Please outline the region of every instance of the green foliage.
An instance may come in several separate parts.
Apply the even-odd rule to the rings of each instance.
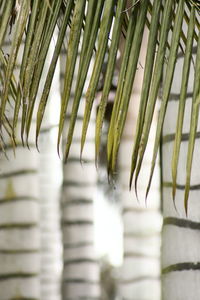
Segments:
[[[108,61],[105,76],[105,80],[96,121],[96,161],[98,161],[99,149],[101,141],[101,132],[115,68],[118,52],[121,51],[121,61],[117,88],[108,136],[107,148],[108,170],[111,175],[115,173],[116,161],[123,129],[125,124],[133,85],[137,69],[144,31],[149,30],[143,83],[131,166],[130,187],[135,173],[135,187],[140,172],[147,144],[160,86],[163,82],[163,91],[162,102],[157,126],[151,172],[147,193],[149,189],[161,137],[162,129],[175,69],[178,51],[182,51],[184,55],[184,67],[181,75],[182,81],[176,132],[172,162],[173,194],[175,198],[178,159],[180,148],[187,87],[189,75],[190,65],[194,62],[195,70],[193,101],[190,138],[188,152],[185,204],[186,211],[190,182],[190,177],[199,110],[200,80],[200,19],[199,15],[200,7],[200,1],[184,0],[133,0],[128,2],[124,0],[89,0],[47,0],[43,1],[35,0],[2,0],[0,4],[0,94],[1,103],[0,108],[0,145],[3,150],[3,127],[12,139],[14,145],[14,133],[18,119],[21,118],[21,136],[27,143],[34,110],[37,109],[36,142],[38,138],[57,62],[64,45],[66,50],[66,63],[60,115],[58,139],[58,152],[70,99],[72,99],[72,108],[67,135],[67,142],[64,158],[67,159],[73,137],[74,128],[81,99],[87,76],[91,67],[91,75],[86,94],[86,101],[82,132],[81,151],[83,150],[92,107],[94,103],[95,96],[106,53],[108,53]],[[53,55],[47,71],[46,80],[42,86],[43,90],[37,107],[36,100],[47,53],[57,25],[58,32]],[[14,79],[14,72],[20,45],[24,41],[24,47],[19,77]],[[12,26],[12,41],[8,58],[3,52],[2,46],[10,30]],[[13,123],[11,124],[6,115],[10,102],[14,107]],[[191,51],[194,43],[198,44],[196,61],[192,60]],[[124,46],[122,52],[119,44],[124,38]],[[75,86],[75,91],[72,98],[72,82]],[[78,76],[74,78],[76,68],[78,68]],[[183,31],[183,24],[187,28]]]

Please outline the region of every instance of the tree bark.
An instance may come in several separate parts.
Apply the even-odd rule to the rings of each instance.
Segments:
[[[147,35],[145,35],[143,41],[143,46],[140,55],[140,64],[137,71],[134,83],[131,101],[130,101],[126,125],[124,129],[122,142],[119,155],[119,182],[121,189],[122,216],[124,228],[124,256],[123,265],[121,271],[121,279],[119,288],[120,294],[123,300],[160,300],[161,289],[160,286],[160,235],[161,225],[160,202],[160,183],[159,162],[157,162],[153,179],[146,205],[145,204],[145,197],[148,180],[151,159],[153,147],[153,137],[155,134],[155,125],[156,115],[154,119],[148,146],[145,155],[142,169],[137,186],[138,192],[138,200],[135,194],[134,187],[134,179],[131,193],[129,190],[129,184],[131,160],[137,116],[138,107],[142,88],[141,84],[144,71],[142,67],[144,64],[147,40]]]
[[[82,126],[83,115],[85,103],[84,98],[82,98],[75,129],[74,138],[67,164],[63,166],[63,186],[61,206],[62,214],[63,246],[64,263],[62,289],[63,299],[75,300],[80,299],[94,300],[100,298],[100,293],[99,264],[95,254],[94,243],[94,226],[93,203],[96,189],[97,173],[95,169],[94,154],[94,110],[92,116],[90,123],[86,142],[82,159],[83,161],[81,166],[80,159],[80,137]],[[67,130],[64,130],[63,141],[63,148],[65,151],[66,139],[66,134]],[[61,59],[61,78],[63,78],[63,64],[63,56]],[[66,128],[68,124],[69,114],[66,115]]]
[[[33,133],[30,134],[30,150],[22,146],[20,135],[20,122],[19,120],[16,136],[17,145],[16,154],[13,153],[13,146],[10,139],[6,137],[5,131],[3,132],[5,139],[5,148],[7,155],[7,159],[2,151],[0,154],[0,219],[0,298],[4,300],[15,299],[25,299],[27,300],[40,299],[40,282],[39,278],[40,268],[40,241],[39,218],[39,197],[38,182],[37,178],[38,174],[38,156],[34,146],[35,138]],[[12,98],[11,103],[6,107],[11,123],[13,118]],[[4,49],[5,53],[9,53],[9,50],[11,38],[9,36]],[[18,75],[18,68],[16,65],[16,78]]]
[[[62,256],[61,228],[60,223],[60,210],[59,201],[62,178],[62,163],[58,156],[56,149],[56,142],[58,126],[58,118],[55,118],[55,111],[59,109],[59,103],[60,95],[59,82],[60,78],[58,69],[57,69],[50,94],[50,97],[43,120],[42,127],[39,139],[39,178],[40,204],[40,220],[41,242],[41,300],[61,300],[61,294],[60,290],[61,288]],[[48,54],[47,61],[48,62],[50,58],[52,48],[50,46],[50,53]]]
[[[179,73],[183,66],[183,54],[181,51],[178,57],[177,66],[175,72],[175,79],[172,88],[163,131],[162,151],[163,189],[163,209],[164,219],[162,235],[162,275],[163,279],[162,298],[164,300],[172,299],[179,300],[195,300],[200,298],[200,288],[199,284],[200,276],[200,238],[199,234],[200,222],[200,204],[199,199],[200,187],[199,189],[200,178],[198,168],[200,161],[199,149],[200,143],[197,133],[192,170],[192,175],[188,206],[188,216],[186,217],[184,206],[184,194],[186,174],[186,168],[187,150],[188,144],[191,113],[191,109],[193,89],[194,69],[193,63],[191,63],[191,67],[188,87],[182,139],[178,169],[177,188],[175,201],[176,210],[172,198],[172,187],[171,164],[172,155],[175,133],[179,101],[179,95],[181,80]],[[193,51],[193,57],[195,61],[196,46]],[[197,132],[198,132],[200,127],[198,124]]]

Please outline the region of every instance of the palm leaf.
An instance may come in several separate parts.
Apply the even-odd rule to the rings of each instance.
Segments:
[[[27,59],[26,67],[25,69],[23,83],[23,94],[22,98],[23,102],[22,113],[22,127],[21,134],[23,138],[25,128],[25,124],[27,120],[28,117],[27,112],[28,107],[30,104],[30,82],[32,82],[33,84],[34,78],[34,71],[38,61],[37,61],[39,54],[40,42],[41,44],[43,36],[43,32],[45,29],[45,23],[47,19],[48,15],[49,7],[47,2],[43,2],[41,5],[39,13],[39,20],[41,20],[36,23],[36,27],[35,30],[36,30],[30,49]]]
[[[38,55],[38,62],[36,66],[34,71],[32,85],[30,91],[29,101],[27,113],[26,124],[26,137],[28,142],[29,132],[30,130],[33,113],[34,108],[36,99],[37,92],[42,74],[43,66],[44,68],[45,59],[47,55],[48,51],[53,35],[60,10],[62,2],[62,0],[56,0],[58,1],[53,4],[56,6],[52,7],[54,14],[50,14],[46,28],[47,28],[47,33],[45,36],[45,41],[44,45],[40,50],[39,54]]]
[[[152,165],[151,167],[149,183],[148,183],[146,196],[147,198],[148,192],[150,187],[154,169],[155,167],[156,159],[160,143],[161,136],[163,124],[164,122],[164,118],[171,88],[176,61],[177,54],[180,41],[181,30],[183,21],[184,13],[184,0],[180,0],[178,6],[174,23],[174,28],[171,41],[172,45],[170,48],[170,50],[168,62],[166,70],[166,74],[164,79],[165,83],[163,89],[162,101],[158,119],[154,148],[153,153]]]
[[[131,11],[128,25],[126,39],[123,56],[119,76],[117,88],[111,119],[108,135],[107,149],[108,165],[108,172],[112,171],[113,174],[115,170],[112,170],[112,165],[111,167],[112,161],[113,142],[114,140],[114,128],[119,110],[121,96],[123,91],[123,85],[125,78],[128,62],[130,56],[130,52],[134,34],[135,29],[136,25],[136,20],[138,11],[137,6],[135,9],[134,3],[135,5],[135,0],[132,1],[133,7]]]
[[[67,27],[70,19],[71,11],[73,7],[74,1],[72,0],[68,1],[66,9],[63,18],[62,22],[59,27],[60,27],[60,29],[54,51],[49,69],[47,75],[42,94],[39,104],[37,114],[36,136],[36,145],[37,143],[43,118],[48,98],[53,78],[57,63],[62,47],[63,42],[66,32]]]
[[[77,0],[75,6],[72,21],[70,34],[67,52],[66,68],[65,72],[64,89],[62,97],[61,109],[59,125],[58,139],[57,148],[59,154],[59,147],[65,120],[68,105],[69,101],[73,77],[75,69],[76,61],[78,54],[78,50],[80,39],[81,32],[83,21],[86,2],[86,0]]]
[[[83,44],[81,49],[80,60],[75,90],[71,116],[69,126],[67,138],[67,142],[65,152],[65,160],[66,162],[70,148],[72,140],[74,129],[81,98],[85,84],[86,79],[88,72],[94,49],[95,49],[95,44],[99,28],[101,16],[103,8],[104,1],[99,0],[97,4],[95,13],[93,19],[91,17],[88,10],[86,18],[86,25],[83,37]],[[85,49],[87,40],[88,39],[87,50]],[[93,25],[91,32],[91,21]],[[89,35],[90,37],[88,41]],[[89,5],[88,8],[89,10]]]
[[[101,134],[106,107],[112,82],[113,75],[114,75],[116,59],[117,57],[118,46],[121,34],[123,23],[123,16],[122,11],[124,11],[126,2],[127,1],[121,0],[118,3],[116,11],[116,17],[114,23],[113,32],[111,40],[111,45],[109,51],[109,55],[104,85],[100,102],[98,110],[98,112],[96,120],[96,139],[95,143],[96,163],[97,164],[100,147]]]
[[[190,22],[188,30],[188,35],[186,49],[186,54],[184,60],[183,72],[182,77],[181,90],[179,104],[179,109],[177,119],[176,131],[174,145],[172,160],[172,170],[173,190],[173,199],[175,199],[176,187],[177,171],[178,161],[180,150],[182,131],[183,127],[183,123],[185,108],[187,89],[189,77],[192,55],[192,49],[194,32],[195,20],[195,11],[193,6],[190,17]]]
[[[14,0],[12,1],[6,2],[8,1],[2,1],[1,4],[0,10],[2,10],[2,15],[0,17],[0,29],[1,27],[0,34],[0,48],[2,45],[2,43],[4,39],[11,15],[14,12],[12,11],[14,4]]]
[[[19,114],[19,109],[20,111],[22,92],[21,87],[23,83],[25,75],[26,68],[30,50],[32,40],[32,36],[33,37],[36,25],[37,15],[39,4],[39,0],[35,0],[33,5],[32,8],[32,12],[31,17],[30,17],[28,26],[27,31],[26,41],[24,49],[23,57],[22,59],[20,71],[19,80],[17,91],[17,96],[16,101],[14,114],[13,123],[14,131],[17,125],[17,122]]]
[[[142,134],[142,132],[147,104],[151,81],[151,75],[153,70],[155,54],[157,37],[158,32],[159,28],[159,20],[161,5],[161,1],[157,0],[158,1],[154,1],[154,3],[152,11],[152,18],[150,28],[148,43],[147,47],[149,50],[147,53],[146,57],[146,61],[144,73],[144,77],[141,95],[140,108],[139,107],[138,119],[136,129],[136,135],[134,147],[132,157],[131,171],[130,180],[130,186],[131,188],[133,176],[135,169],[137,161],[137,156],[139,149],[140,142],[140,138]]]
[[[121,138],[129,105],[129,102],[131,95],[133,83],[138,66],[138,62],[142,40],[144,29],[149,1],[141,1],[137,18],[138,18],[136,25],[133,39],[130,51],[130,59],[129,59],[125,78],[123,83],[122,92],[118,113],[116,120],[115,129],[116,134],[114,136],[112,158],[112,170],[114,171],[115,169],[117,153],[118,151]]]
[[[22,0],[19,15],[17,22],[13,39],[11,47],[11,49],[8,61],[3,89],[1,100],[1,104],[0,121],[2,122],[3,117],[5,112],[5,109],[9,94],[9,91],[10,81],[12,77],[17,56],[17,55],[24,32],[27,18],[30,6],[30,0],[26,1],[27,0]]]
[[[72,101],[72,108],[67,135],[65,158],[67,159],[73,135],[78,110],[85,85],[86,79],[89,80],[82,132],[81,152],[83,149],[90,117],[90,113],[93,105],[106,51],[108,52],[108,61],[105,74],[105,80],[96,123],[96,159],[97,161],[105,112],[114,73],[117,53],[121,50],[121,62],[117,87],[108,135],[107,147],[108,169],[110,173],[114,175],[118,151],[129,107],[129,103],[138,62],[142,38],[145,30],[149,30],[148,44],[144,69],[144,76],[131,166],[130,187],[134,174],[136,184],[141,169],[161,83],[163,84],[163,100],[157,127],[149,188],[159,144],[175,67],[178,49],[184,53],[184,67],[182,73],[182,83],[180,91],[180,102],[177,120],[177,131],[172,161],[173,193],[175,197],[177,170],[185,103],[185,96],[189,73],[190,65],[194,63],[196,71],[194,81],[193,106],[193,117],[191,121],[191,132],[188,151],[187,173],[185,199],[186,209],[189,189],[195,135],[199,111],[199,46],[198,47],[197,59],[193,62],[191,55],[191,47],[197,40],[199,45],[200,15],[200,1],[188,0],[167,1],[151,0],[132,0],[129,8],[126,0],[115,1],[111,0],[58,0],[33,1],[25,0],[18,2],[12,0],[8,1],[2,0],[0,4],[0,62],[3,67],[0,73],[0,81],[2,88],[0,92],[1,103],[0,108],[0,124],[14,131],[22,109],[22,139],[26,131],[27,142],[35,108],[37,115],[36,140],[38,138],[58,58],[65,44],[67,57],[60,115],[58,139],[58,150],[63,132],[65,118],[68,111],[69,101]],[[58,33],[51,61],[47,68],[46,77],[42,86],[42,95],[37,106],[37,96],[45,63],[45,59],[53,37],[56,24]],[[5,58],[2,47],[11,27],[13,32],[12,42],[8,59]],[[21,43],[25,43],[21,62],[19,78],[14,79],[14,71]],[[11,100],[14,107],[13,125],[9,127],[6,121],[6,106]],[[124,39],[124,48],[119,44]],[[91,77],[87,78],[89,72],[91,68]],[[72,94],[72,84],[76,87]],[[77,66],[78,74],[74,73]]]
[[[174,2],[173,0],[169,0],[164,8],[163,17],[160,33],[160,39],[158,48],[158,52],[156,57],[155,64],[151,81],[151,87],[146,111],[145,116],[144,124],[140,140],[140,149],[137,167],[136,169],[136,173],[135,186],[137,186],[137,182],[141,167],[145,151],[147,144],[152,121],[159,89],[161,82],[162,71],[162,66],[164,65],[166,45],[169,31],[172,20],[171,15]]]
[[[113,16],[114,10],[113,11],[114,5],[114,1],[112,0],[111,1],[107,1],[104,8],[104,12],[102,18],[99,35],[99,39],[98,43],[99,43],[96,53],[96,58],[94,64],[93,72],[92,73],[91,78],[86,95],[86,104],[84,116],[82,133],[81,144],[81,153],[82,153],[87,131],[89,121],[93,103],[95,97],[95,93],[98,85],[100,75],[102,66],[104,61],[104,56],[105,56],[109,38],[109,33],[112,23]],[[105,39],[105,36],[107,36],[107,39]]]
[[[187,214],[188,204],[188,200],[190,185],[191,176],[192,164],[194,149],[195,143],[195,139],[197,128],[198,121],[199,117],[199,113],[200,95],[200,43],[200,33],[198,42],[196,59],[195,72],[194,84],[193,93],[192,105],[191,118],[190,131],[188,149],[187,159],[186,172],[186,177],[185,196],[184,198],[185,210]]]

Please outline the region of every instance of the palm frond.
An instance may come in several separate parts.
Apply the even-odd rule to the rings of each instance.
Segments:
[[[179,153],[180,153],[181,139],[183,127],[184,114],[185,110],[186,99],[187,89],[189,78],[190,69],[192,57],[192,50],[194,34],[195,20],[195,12],[194,7],[193,7],[190,18],[186,48],[186,54],[184,59],[184,63],[182,77],[182,83],[180,95],[179,106],[178,114],[177,118],[176,133],[175,137],[173,153],[172,160],[172,170],[173,192],[173,199],[175,199],[176,189],[177,172]]]
[[[200,1],[199,0],[193,1],[195,0],[189,0],[189,1],[193,7],[194,6],[199,12],[200,10]]]
[[[22,139],[26,139],[27,143],[34,110],[37,112],[36,141],[38,138],[57,62],[64,45],[66,50],[66,63],[60,117],[58,139],[58,150],[63,132],[64,119],[72,106],[66,145],[65,159],[67,159],[73,137],[74,128],[83,91],[87,88],[85,109],[82,132],[81,152],[87,135],[87,130],[101,72],[106,54],[108,52],[108,61],[105,71],[105,81],[96,122],[96,159],[97,161],[105,112],[118,55],[120,51],[120,67],[118,81],[107,142],[108,171],[111,175],[115,173],[117,155],[123,130],[126,120],[133,85],[136,75],[144,32],[148,30],[148,40],[140,105],[133,151],[130,181],[130,187],[135,174],[135,187],[140,172],[147,143],[160,87],[162,82],[163,94],[156,135],[150,180],[147,190],[149,189],[159,145],[164,120],[176,64],[178,52],[182,51],[184,55],[184,67],[182,71],[182,83],[180,91],[180,102],[177,120],[177,130],[172,161],[173,193],[175,197],[178,160],[181,140],[185,101],[190,65],[194,63],[195,69],[191,131],[188,152],[187,174],[185,198],[185,205],[187,209],[187,202],[196,129],[198,119],[199,95],[199,67],[200,1],[188,0],[170,0],[166,1],[154,0],[105,0],[47,0],[43,1],[35,0],[13,0],[7,1],[3,0],[0,4],[0,62],[2,67],[0,73],[0,129],[8,125],[6,121],[6,109],[9,103],[13,102],[14,110],[13,123],[9,130],[15,131],[17,120],[22,117],[21,131]],[[56,25],[58,34],[54,42],[55,46],[51,61],[47,68],[45,83],[41,83],[41,78],[50,44],[54,36]],[[18,78],[13,78],[20,45],[24,43],[23,54]],[[3,43],[12,29],[12,40],[10,52],[7,58],[3,51]],[[193,60],[190,49],[198,42],[197,53],[197,58]],[[90,68],[92,72],[88,87],[84,86]],[[42,95],[37,105],[38,86],[42,86]],[[68,104],[72,97],[72,83],[75,87],[72,104]],[[76,78],[74,69],[78,70]]]
[[[185,194],[184,201],[186,213],[187,213],[188,204],[188,200],[190,185],[191,176],[192,164],[193,156],[194,152],[195,138],[197,130],[197,126],[199,117],[199,113],[200,95],[200,33],[197,47],[197,51],[195,69],[194,83],[193,92],[192,106],[191,117],[190,132],[188,148],[187,160],[186,171],[186,179]]]

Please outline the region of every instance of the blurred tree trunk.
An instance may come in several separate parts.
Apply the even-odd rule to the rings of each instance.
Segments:
[[[40,262],[40,242],[39,219],[39,203],[38,182],[37,178],[38,174],[38,156],[35,149],[28,150],[22,146],[21,142],[19,142],[16,151],[16,158],[14,156],[11,144],[7,140],[6,147],[8,159],[1,152],[0,164],[1,164],[0,187],[0,203],[1,207],[0,212],[0,299],[40,299],[40,286],[39,282]],[[31,143],[35,142],[30,137]]]
[[[95,254],[94,245],[94,226],[93,203],[95,195],[97,179],[97,174],[94,161],[94,119],[95,111],[92,112],[92,117],[89,128],[81,165],[80,160],[80,143],[83,115],[85,103],[84,98],[82,98],[75,129],[74,138],[67,164],[63,166],[63,185],[61,206],[62,216],[64,263],[62,286],[63,299],[89,299],[100,299],[100,283],[99,264]],[[63,80],[65,61],[64,54],[61,58],[61,81]],[[64,130],[63,141],[63,151],[65,151],[66,139],[67,130]],[[65,125],[67,129],[69,115],[67,113]]]
[[[146,36],[144,37],[142,51],[140,55],[140,65],[137,72],[132,94],[132,98],[130,103],[126,125],[124,130],[122,142],[119,155],[119,183],[121,187],[121,192],[122,214],[124,229],[124,259],[121,271],[121,277],[119,289],[119,293],[123,300],[160,300],[160,235],[161,225],[160,202],[160,182],[159,163],[157,162],[151,188],[148,197],[146,207],[145,204],[145,196],[153,147],[153,137],[155,133],[155,120],[154,122],[141,173],[139,177],[137,188],[138,192],[138,201],[134,190],[134,179],[131,193],[129,190],[129,184],[131,160],[135,128],[136,127],[137,113],[141,91],[141,85],[143,74],[143,67],[145,55],[146,43]]]
[[[20,122],[19,120],[16,135],[17,147],[16,154],[13,153],[13,146],[9,138],[5,139],[6,158],[3,152],[0,153],[0,203],[1,207],[0,212],[0,299],[8,300],[9,299],[40,299],[40,282],[39,278],[40,268],[40,241],[39,218],[39,197],[38,182],[37,178],[38,174],[38,156],[34,146],[35,138],[33,133],[30,134],[30,150],[23,147],[20,136]],[[9,35],[4,46],[5,53],[9,53],[11,37]],[[13,115],[12,99],[11,102],[7,107],[8,114],[11,116]],[[18,77],[18,67],[16,67],[16,77]],[[3,131],[4,137],[6,137],[6,133]]]
[[[159,164],[157,163],[151,189],[147,201],[147,206],[145,206],[145,196],[148,174],[150,163],[150,155],[152,152],[152,143],[150,142],[147,151],[148,155],[145,155],[143,169],[138,184],[138,201],[133,190],[130,193],[128,184],[130,173],[130,159],[131,155],[133,138],[129,128],[122,141],[119,163],[120,180],[121,190],[122,214],[124,229],[124,246],[123,265],[121,271],[120,294],[124,300],[160,300],[160,235],[161,225],[160,202],[160,193],[159,186],[160,182],[159,173]]]
[[[171,163],[176,127],[176,118],[178,111],[180,93],[179,95],[181,80],[180,71],[183,67],[183,53],[180,51],[175,72],[175,79],[172,88],[163,131],[162,154],[163,186],[163,211],[164,217],[162,243],[162,267],[163,285],[162,292],[163,300],[173,299],[180,300],[193,300],[200,299],[200,288],[199,284],[200,278],[199,267],[200,255],[200,237],[199,233],[200,225],[200,203],[199,199],[200,193],[200,178],[199,174],[200,156],[199,148],[200,146],[199,133],[200,127],[198,124],[194,155],[190,190],[188,208],[188,216],[186,216],[184,206],[184,194],[186,173],[187,151],[188,146],[191,112],[193,89],[194,66],[192,61],[187,92],[186,106],[184,118],[183,132],[178,169],[176,199],[175,197],[176,210],[172,198],[172,186]],[[195,59],[196,46],[193,47],[193,58]]]
[[[60,300],[61,298],[60,286],[62,262],[62,249],[61,238],[60,215],[60,210],[59,201],[62,178],[62,164],[59,158],[56,150],[57,126],[58,121],[55,117],[55,110],[58,110],[60,96],[59,81],[59,70],[56,71],[53,84],[50,94],[50,100],[47,106],[46,111],[42,125],[41,133],[39,139],[39,179],[40,205],[40,220],[41,242],[41,300]],[[47,61],[49,61],[51,53],[47,57]]]

